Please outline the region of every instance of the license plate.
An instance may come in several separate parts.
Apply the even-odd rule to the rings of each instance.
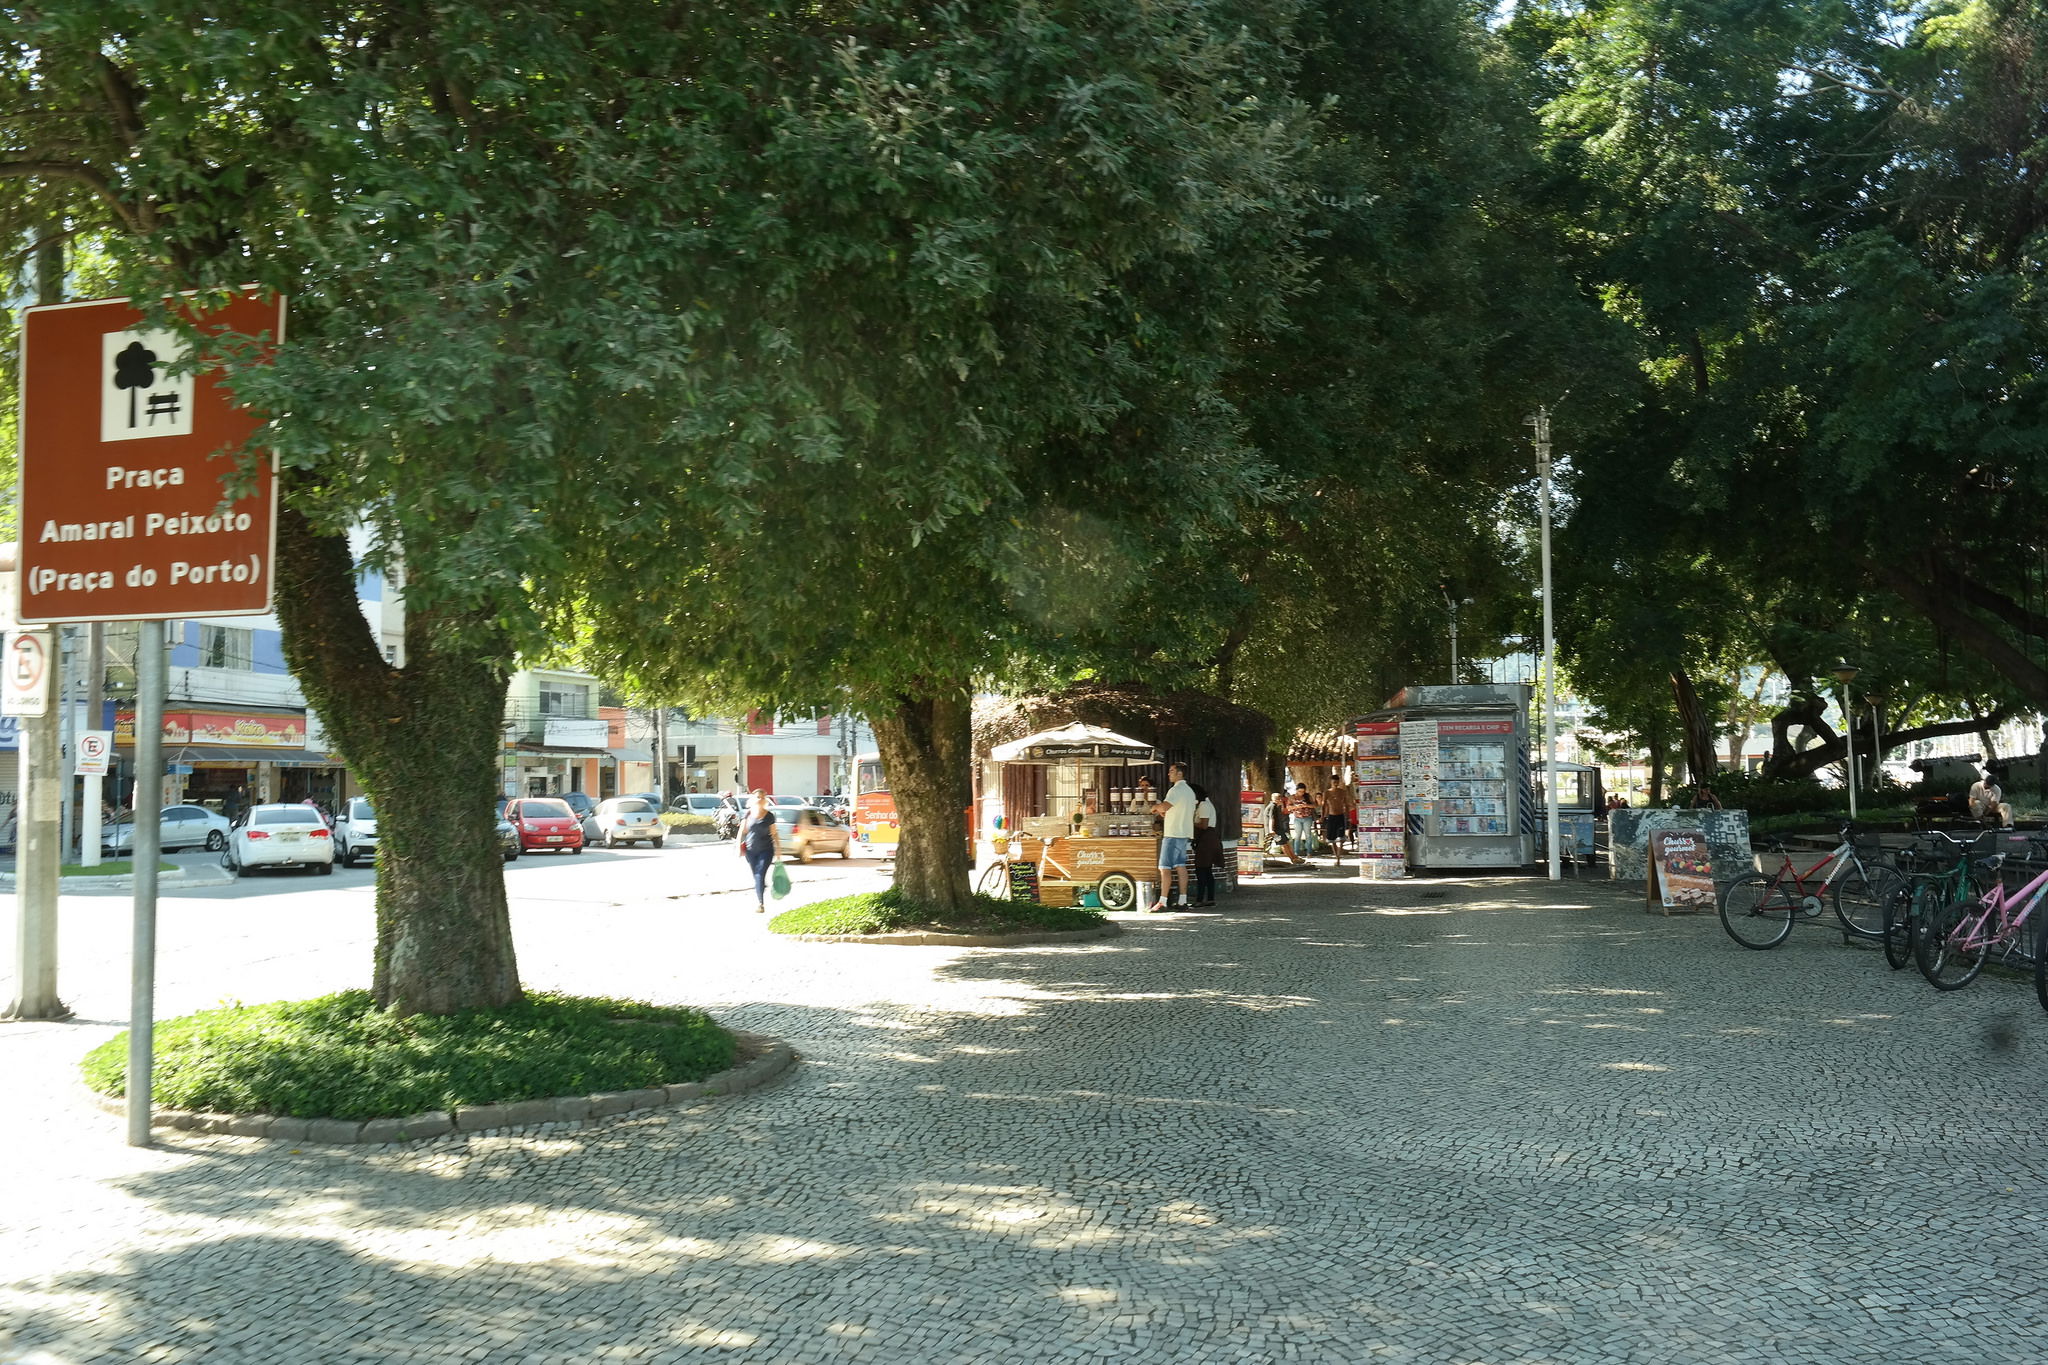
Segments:
[[[551,843],[558,843],[563,842],[564,836],[547,836],[547,841]]]
[[[282,842],[293,843],[301,841],[302,837],[301,833],[286,831],[280,833],[278,836]]]

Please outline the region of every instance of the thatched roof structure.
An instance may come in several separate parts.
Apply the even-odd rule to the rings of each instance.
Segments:
[[[1300,731],[1296,733],[1287,753],[1286,761],[1289,765],[1338,764],[1351,762],[1357,752],[1356,742],[1343,730],[1326,731]]]
[[[1239,762],[1265,756],[1274,730],[1273,722],[1261,712],[1194,691],[1159,693],[1143,687],[1081,683],[1055,694],[986,700],[976,703],[973,725],[974,751],[984,757],[993,746],[1074,721],[1102,726],[1167,751],[1207,754]]]

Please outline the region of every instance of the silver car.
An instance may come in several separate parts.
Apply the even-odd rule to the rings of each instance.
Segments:
[[[209,851],[220,851],[225,847],[231,822],[225,817],[200,806],[187,804],[163,807],[160,816],[160,849],[166,852],[182,848],[202,847]],[[131,849],[134,831],[132,814],[122,814],[102,829],[101,846],[107,851],[124,852]]]
[[[601,844],[609,849],[623,843],[645,842],[658,849],[664,845],[667,830],[654,803],[641,797],[629,796],[606,799],[581,821],[586,843]]]

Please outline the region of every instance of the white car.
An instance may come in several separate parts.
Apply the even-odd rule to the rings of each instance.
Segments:
[[[354,867],[360,859],[375,856],[379,847],[377,817],[371,802],[367,798],[357,797],[349,800],[334,823],[333,834],[335,858],[345,867]]]
[[[306,867],[324,876],[333,873],[334,839],[321,812],[306,805],[256,805],[237,820],[229,832],[221,863],[239,877],[256,867]]]
[[[166,852],[184,848],[202,847],[209,851],[219,851],[225,847],[230,826],[228,818],[200,806],[187,804],[163,807],[160,814],[160,850]],[[101,845],[106,851],[123,852],[131,850],[134,831],[132,815],[124,814],[102,828]]]
[[[614,847],[622,843],[645,842],[656,848],[663,847],[667,830],[654,803],[641,797],[626,796],[603,800],[581,822],[586,843]]]

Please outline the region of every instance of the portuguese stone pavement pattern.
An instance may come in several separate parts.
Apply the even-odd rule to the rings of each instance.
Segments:
[[[731,1023],[792,1041],[804,1060],[762,1091],[592,1127],[444,1138],[409,1148],[320,1149],[179,1132],[140,1152],[69,1087],[72,1063],[107,1027],[16,1025],[0,1038],[21,1103],[0,1141],[0,1362],[1118,1362],[2038,1362],[2048,1353],[2048,1300],[2039,1291],[2048,1235],[2048,1024],[2023,982],[1995,978],[1948,997],[1817,927],[1772,954],[1740,950],[1710,917],[1662,918],[1610,883],[1503,879],[1363,884],[1328,872],[1266,880],[1209,916],[1133,916],[1120,939],[992,951],[769,942],[751,914],[616,906],[602,927],[520,928],[530,984],[702,1002]]]

